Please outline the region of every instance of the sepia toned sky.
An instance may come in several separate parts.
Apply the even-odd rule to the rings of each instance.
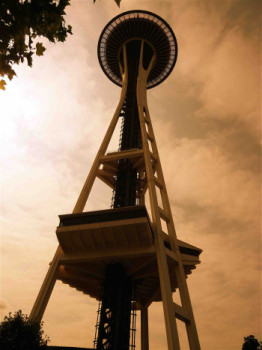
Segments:
[[[21,309],[29,315],[57,246],[55,231],[58,221],[58,214],[71,213],[119,99],[120,91],[103,73],[97,60],[97,42],[103,27],[114,17],[125,10],[142,9],[155,12],[168,22],[174,31],[178,42],[178,60],[173,72],[164,83],[148,91],[148,102],[179,239],[186,241],[203,249],[201,263],[188,279],[189,288],[202,350],[240,350],[243,342],[243,337],[252,334],[261,339],[261,221],[261,163],[260,124],[261,100],[261,38],[260,23],[261,2],[254,0],[180,0],[123,0],[120,9],[111,0],[73,0],[67,11],[67,23],[73,26],[73,33],[64,44],[46,44],[47,49],[43,57],[35,58],[32,69],[25,65],[16,67],[17,77],[8,83],[6,92],[0,92],[1,192],[1,320],[6,314]],[[58,281],[44,315],[44,329],[54,345],[91,347],[95,332],[97,302]],[[150,350],[167,350],[161,303],[155,303],[149,309]],[[105,209],[110,207],[111,193],[98,179],[85,210]],[[180,324],[181,350],[188,350],[184,328]],[[109,148],[117,149],[117,134]],[[138,329],[138,346],[140,350]]]

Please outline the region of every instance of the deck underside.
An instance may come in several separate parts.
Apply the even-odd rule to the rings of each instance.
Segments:
[[[106,265],[113,263],[119,263],[124,267],[126,274],[130,276],[136,287],[136,299],[138,309],[155,301],[162,301],[159,285],[158,267],[154,243],[154,235],[148,215],[144,206],[131,207],[60,216],[60,225],[57,229],[57,236],[61,247],[64,253],[61,262],[57,279],[98,300],[101,300],[103,283],[105,277]],[[200,261],[199,256],[201,249],[178,240],[179,247],[186,276],[188,276]],[[176,263],[176,258],[170,247],[168,234],[163,233],[171,282],[173,293],[178,286],[174,274]]]

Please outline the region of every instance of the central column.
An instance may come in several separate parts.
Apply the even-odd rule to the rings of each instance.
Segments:
[[[119,151],[137,148],[141,148],[141,135],[136,92],[137,78],[138,74],[141,45],[141,40],[132,40],[126,44],[127,66],[125,67],[123,56],[123,47],[120,51],[119,60],[120,58],[120,63],[124,70],[127,70],[128,78],[127,92],[123,108],[121,115],[123,119],[122,120],[121,132],[119,146]],[[139,191],[137,178],[138,174],[138,171],[132,167],[132,164],[129,159],[121,159],[118,164],[118,169],[115,189],[114,193],[113,206],[114,208],[130,206],[134,206],[136,203],[136,192]]]
[[[104,284],[97,344],[97,350],[111,349],[114,350],[129,350],[130,327],[132,288],[132,281],[125,274],[124,268],[119,264],[111,264],[107,266]],[[142,148],[141,133],[138,109],[137,96],[137,80],[139,72],[140,57],[142,53],[144,68],[148,65],[153,55],[153,49],[147,44],[142,45],[142,40],[131,40],[124,44],[119,52],[119,64],[120,68],[128,77],[128,81],[127,90],[124,103],[120,115],[122,119],[121,133],[119,143],[119,151],[138,148]],[[118,168],[113,196],[112,208],[118,208],[132,206],[139,204],[136,199],[139,197],[139,170],[133,167],[130,159],[121,159],[118,163]],[[143,46],[143,53],[140,51]],[[126,61],[124,58],[126,53]]]

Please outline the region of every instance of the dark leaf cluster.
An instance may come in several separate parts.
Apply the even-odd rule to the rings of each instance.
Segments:
[[[47,345],[49,338],[43,335],[44,331],[42,330],[43,322],[39,323],[29,320],[28,316],[23,314],[21,310],[15,312],[14,317],[10,312],[9,314],[0,325],[0,346],[1,350],[32,350],[47,349]]]
[[[38,38],[42,37],[47,38],[50,42],[65,41],[68,34],[72,34],[72,29],[70,25],[66,26],[64,17],[65,13],[65,8],[70,4],[70,0],[0,0],[0,76],[7,77],[11,80],[16,73],[12,67],[16,64],[26,61],[29,66],[32,66],[32,58],[34,54],[39,56],[43,55],[45,48]],[[0,89],[5,89],[6,82],[3,78],[0,82]]]
[[[120,4],[121,0],[114,0],[115,2],[118,6],[119,8],[120,6]],[[96,1],[97,0],[93,0],[94,4]]]
[[[255,335],[250,335],[246,337],[244,337],[244,342],[242,346],[242,350],[260,350],[261,348],[262,343],[257,340],[254,336]]]

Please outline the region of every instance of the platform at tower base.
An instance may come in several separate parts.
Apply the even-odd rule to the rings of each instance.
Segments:
[[[137,310],[153,302],[162,300],[159,284],[158,267],[154,242],[154,230],[145,206],[136,206],[72,214],[60,215],[60,224],[56,231],[59,243],[63,251],[63,255],[60,260],[60,267],[58,273],[58,277],[61,281],[94,298],[101,300],[101,290],[105,276],[106,265],[120,263],[136,285],[136,300]],[[186,276],[200,263],[199,256],[202,250],[178,239],[179,248]],[[178,285],[173,273],[177,263],[177,258],[170,246],[170,237],[162,231],[166,252],[173,293]]]

